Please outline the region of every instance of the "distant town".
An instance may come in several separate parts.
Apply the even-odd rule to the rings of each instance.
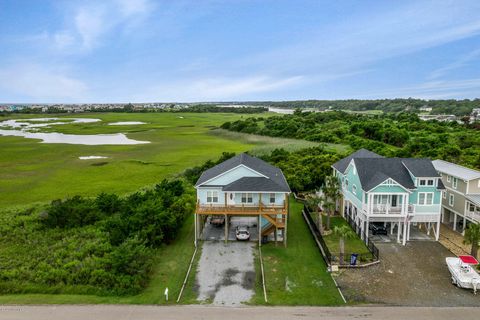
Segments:
[[[290,107],[287,102],[245,102],[241,103],[231,102],[213,102],[191,103],[161,103],[157,102],[151,103],[93,103],[71,104],[0,104],[0,112],[9,113],[72,113],[95,112],[140,112],[185,111],[193,111],[197,112],[201,109],[212,112],[214,108],[218,112],[230,109],[251,109],[252,112],[267,111],[284,114],[291,114],[297,109],[301,109],[302,112],[325,112],[339,110],[350,112],[366,113],[378,111],[387,113],[392,111],[387,109],[353,110],[349,107],[344,108],[338,105],[330,106],[299,106],[298,101],[294,101]],[[468,122],[472,123],[480,120],[480,108],[473,108],[470,113],[467,112],[461,115],[438,113],[431,106],[413,107],[406,105],[403,111],[418,113],[419,118],[425,121],[434,120],[445,122],[455,121],[460,123],[464,123]]]

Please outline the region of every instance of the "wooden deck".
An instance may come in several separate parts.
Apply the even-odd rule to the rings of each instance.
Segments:
[[[221,215],[219,214],[226,215],[269,215],[276,214],[287,215],[288,211],[286,206],[262,206],[264,205],[256,206],[245,206],[217,205],[201,205],[197,204],[195,213],[198,214],[208,215],[212,214]]]

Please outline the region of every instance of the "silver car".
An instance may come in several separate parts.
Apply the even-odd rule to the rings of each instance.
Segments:
[[[247,226],[237,226],[236,229],[236,239],[242,241],[244,241],[249,240],[250,236],[249,227]]]

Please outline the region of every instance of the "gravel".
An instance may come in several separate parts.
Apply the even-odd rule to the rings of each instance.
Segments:
[[[380,253],[380,264],[366,268],[342,270],[336,279],[349,302],[378,303],[407,306],[427,306],[431,307],[462,306],[480,306],[480,295],[473,295],[472,290],[459,289],[451,283],[451,277],[445,262],[445,257],[455,256],[438,242],[432,241],[411,241],[405,246],[395,243],[377,243]]]
[[[226,244],[220,241],[204,241],[196,278],[198,294],[198,300],[202,302],[211,302],[215,305],[230,306],[238,306],[250,300],[254,294],[255,277],[254,256],[255,243],[233,241]]]

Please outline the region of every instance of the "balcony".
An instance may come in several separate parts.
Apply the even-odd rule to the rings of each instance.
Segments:
[[[469,218],[474,221],[479,222],[480,222],[480,210],[476,210],[472,211],[467,210],[466,213],[466,217]]]
[[[403,207],[404,206],[391,206],[387,204],[375,204],[370,210],[370,214],[374,214],[375,215],[379,214],[384,215],[400,215],[404,212]],[[415,212],[415,206],[410,204],[406,207],[405,213],[412,214]]]
[[[214,204],[200,204],[197,200],[196,210],[196,214],[213,214],[220,215],[218,214],[235,215],[263,215],[280,214],[285,215],[289,212],[287,209],[288,205],[284,200],[282,205],[266,205],[262,203],[258,204],[240,204],[236,205]]]

